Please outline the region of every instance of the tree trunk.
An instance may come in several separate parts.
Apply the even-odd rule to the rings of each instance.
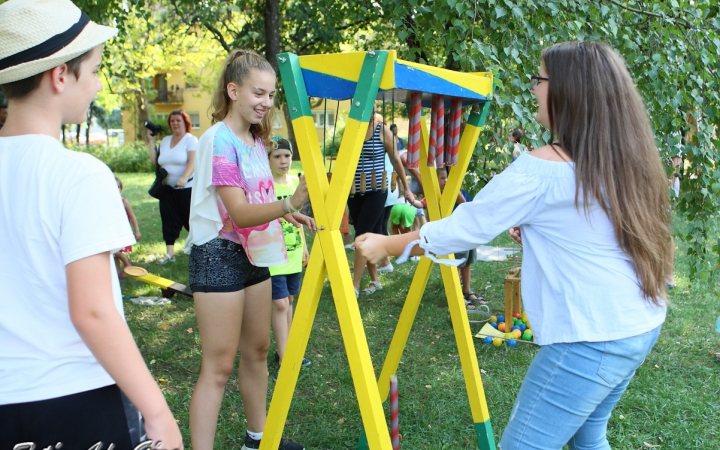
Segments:
[[[277,56],[280,52],[279,17],[278,0],[266,0],[264,13],[265,23],[265,56],[278,74]]]
[[[266,0],[264,13],[265,23],[265,56],[279,76],[279,70],[277,60],[277,56],[280,52],[280,32],[278,0]],[[286,100],[281,107],[288,131],[288,139],[291,143],[294,149],[298,149],[293,129],[290,115]],[[293,155],[293,160],[299,160],[299,152],[294,150]]]
[[[62,140],[63,145],[67,144],[66,143],[66,125],[64,124],[61,126]]]
[[[147,141],[147,135],[144,131],[144,123],[149,120],[148,101],[146,91],[142,81],[141,86],[139,90],[135,91],[136,95],[136,105],[138,109],[138,121],[136,131],[136,138],[140,140]]]
[[[80,143],[79,139],[81,131],[81,123],[78,123],[76,126],[76,143],[78,144]]]

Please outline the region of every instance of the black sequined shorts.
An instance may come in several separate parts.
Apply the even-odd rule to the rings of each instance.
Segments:
[[[257,267],[251,264],[242,246],[229,240],[218,237],[200,246],[193,246],[191,252],[189,260],[189,273],[190,287],[193,292],[235,292],[270,279],[270,273],[268,267]]]

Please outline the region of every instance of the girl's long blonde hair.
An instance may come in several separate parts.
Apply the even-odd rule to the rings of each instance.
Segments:
[[[569,42],[553,45],[542,52],[542,61],[548,74],[548,113],[551,130],[557,134],[559,145],[571,156],[576,168],[576,207],[581,195],[586,211],[592,201],[597,201],[613,223],[615,234],[622,249],[631,257],[645,299],[659,306],[659,299],[666,300],[665,292],[671,242],[669,206],[666,177],[643,102],[620,56],[607,45],[597,42]]]
[[[270,72],[276,76],[274,69],[266,59],[252,50],[236,49],[231,52],[226,60],[219,78],[218,85],[213,95],[210,110],[213,124],[223,120],[229,113],[232,101],[227,92],[227,85],[232,82],[241,87],[249,77],[252,69]],[[250,130],[255,137],[261,139],[267,148],[271,148],[272,143],[270,139],[274,109],[270,109],[259,124],[252,124]]]

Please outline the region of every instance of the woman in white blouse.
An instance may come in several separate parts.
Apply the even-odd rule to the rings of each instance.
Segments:
[[[175,188],[159,200],[159,206],[162,225],[163,240],[166,244],[166,254],[155,261],[161,264],[175,261],[174,245],[183,227],[189,231],[189,219],[195,154],[197,147],[198,139],[190,133],[192,127],[189,115],[182,110],[173,110],[168,117],[168,125],[172,133],[161,141],[159,149],[159,157],[154,137],[148,133],[149,141],[148,153],[153,164],[157,163],[169,173],[163,183]]]
[[[537,121],[550,130],[557,140],[523,155],[496,177],[470,202],[460,205],[449,218],[429,223],[418,232],[396,236],[363,235],[356,240],[356,248],[372,262],[389,255],[399,255],[412,248],[412,254],[446,255],[486,243],[508,228],[512,237],[524,244],[522,272],[522,295],[535,340],[541,347],[527,373],[498,448],[504,450],[521,449],[610,449],[606,436],[608,418],[634,374],[655,343],[666,314],[665,269],[670,250],[667,183],[645,108],[621,57],[612,49],[599,42],[572,42],[553,45],[542,52],[539,75],[531,77],[531,91],[538,101]]]

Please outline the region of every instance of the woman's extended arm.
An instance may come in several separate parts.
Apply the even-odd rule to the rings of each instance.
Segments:
[[[400,256],[404,251],[408,244],[419,238],[419,230],[408,233],[388,236],[370,233],[366,233],[356,238],[354,244],[357,251],[371,263],[376,263],[388,256]],[[424,251],[416,244],[411,251],[411,255],[423,255]]]
[[[151,135],[149,130],[147,130],[148,140],[148,154],[152,164],[155,165],[157,162],[157,150],[155,137]]]
[[[398,175],[398,178],[401,183],[405,198],[412,203],[414,196],[409,188],[405,171],[401,160],[398,154],[395,137],[389,129],[383,124],[382,126],[383,138],[385,149]]]

